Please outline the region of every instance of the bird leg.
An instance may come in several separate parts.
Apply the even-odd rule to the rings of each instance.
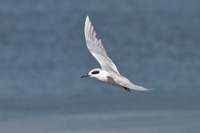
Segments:
[[[126,91],[131,92],[131,90],[129,88],[125,87],[123,87]]]

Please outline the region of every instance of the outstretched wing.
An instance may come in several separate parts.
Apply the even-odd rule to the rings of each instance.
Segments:
[[[95,33],[94,28],[90,21],[89,17],[87,15],[85,22],[85,26],[84,30],[85,36],[87,47],[91,53],[96,59],[100,64],[102,69],[106,70],[107,71],[113,71],[119,74],[119,73],[117,68],[113,62],[107,55],[102,43],[100,39],[97,39],[96,35],[96,31]]]
[[[110,77],[118,84],[123,87],[127,87],[127,88],[139,91],[148,91],[152,89],[149,89],[145,88],[141,86],[139,86],[134,84],[126,78],[120,75],[114,74],[110,75]]]

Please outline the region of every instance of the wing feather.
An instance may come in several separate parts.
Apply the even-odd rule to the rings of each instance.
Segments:
[[[119,72],[117,68],[111,59],[108,57],[103,45],[100,39],[97,39],[96,34],[96,33],[93,26],[90,21],[89,17],[87,15],[85,22],[85,26],[84,30],[85,36],[87,47],[91,53],[96,59],[100,64],[101,68],[108,71],[112,71],[118,73],[119,75]]]
[[[109,75],[116,83],[123,87],[127,87],[127,88],[139,91],[148,91],[152,89],[150,89],[144,88],[144,87],[133,84],[131,81],[121,75],[114,74],[110,74],[112,75]]]

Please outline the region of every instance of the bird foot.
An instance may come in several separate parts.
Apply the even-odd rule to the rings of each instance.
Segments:
[[[131,92],[131,90],[129,88],[125,87],[123,87],[126,91]]]

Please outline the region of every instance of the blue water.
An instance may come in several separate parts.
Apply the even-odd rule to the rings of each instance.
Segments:
[[[192,120],[193,112],[198,112],[200,109],[199,103],[200,99],[200,60],[200,36],[200,16],[200,2],[196,0],[189,1],[185,0],[180,1],[176,0],[165,0],[161,1],[157,0],[150,1],[140,0],[133,1],[129,0],[122,1],[110,0],[92,1],[88,0],[82,1],[75,0],[45,1],[28,0],[14,1],[1,0],[0,9],[0,111],[3,115],[6,111],[15,116],[26,113],[35,114],[36,113],[49,114],[60,113],[66,115],[77,114],[121,112],[147,111],[168,111],[187,111]],[[136,92],[128,93],[121,89],[101,83],[93,79],[80,79],[79,77],[93,68],[99,67],[98,63],[91,55],[86,47],[83,31],[83,28],[86,15],[89,15],[97,33],[99,38],[101,38],[108,54],[117,66],[121,74],[127,77],[134,83],[155,90],[150,92]],[[197,119],[196,124],[198,124],[200,119]],[[178,121],[182,117],[176,117]],[[8,114],[5,119],[9,118]],[[159,121],[162,122],[161,116]]]

